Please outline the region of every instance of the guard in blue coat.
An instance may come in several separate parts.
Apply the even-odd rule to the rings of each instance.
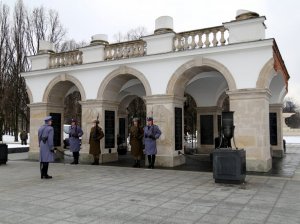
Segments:
[[[54,144],[53,140],[54,134],[54,130],[52,126],[52,118],[53,117],[49,116],[44,119],[45,123],[44,125],[39,128],[38,133],[38,138],[40,150],[40,163],[41,179],[46,178],[44,179],[49,179],[53,177],[49,176],[48,173],[49,162],[53,162],[54,160]]]
[[[73,154],[74,161],[70,164],[78,164],[79,159],[80,143],[81,143],[79,138],[83,135],[83,132],[81,128],[77,125],[77,121],[76,119],[72,119],[71,121],[71,125],[69,131],[69,138],[70,150]]]
[[[148,168],[150,168],[154,169],[155,160],[157,152],[156,141],[160,136],[161,134],[161,132],[158,126],[153,124],[153,118],[151,117],[147,117],[147,126],[144,127],[144,135],[145,153],[148,157],[148,161],[149,165]]]

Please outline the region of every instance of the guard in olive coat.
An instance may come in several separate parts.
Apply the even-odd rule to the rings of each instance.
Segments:
[[[89,140],[90,147],[89,154],[92,154],[94,159],[94,163],[93,161],[92,165],[99,165],[99,159],[101,151],[100,146],[100,141],[104,136],[104,134],[101,127],[99,127],[99,122],[98,120],[94,120],[93,123],[93,127],[91,128]]]
[[[147,126],[144,127],[144,135],[145,153],[148,157],[148,161],[149,165],[148,168],[150,168],[154,169],[155,160],[157,152],[156,141],[160,136],[161,134],[161,132],[158,126],[153,124],[153,118],[151,117],[147,117]]]
[[[28,133],[24,130],[20,133],[21,145],[27,145],[28,134],[26,134]]]
[[[130,129],[129,135],[130,137],[131,153],[135,160],[135,165],[134,163],[133,167],[140,167],[140,163],[141,157],[143,153],[142,145],[143,135],[143,130],[139,125],[139,120],[138,118],[134,118],[133,120],[133,124]]]
[[[44,119],[45,123],[44,125],[39,128],[38,133],[38,138],[40,150],[40,161],[41,179],[45,178],[48,179],[53,177],[48,175],[48,170],[49,162],[53,162],[54,160],[54,144],[53,140],[54,134],[54,130],[52,126],[52,118],[53,117],[49,116]]]
[[[70,164],[78,164],[79,157],[80,145],[80,139],[79,139],[83,134],[83,132],[81,128],[77,125],[77,121],[76,119],[72,119],[71,121],[71,125],[69,131],[69,138],[70,150],[73,154],[74,161]]]

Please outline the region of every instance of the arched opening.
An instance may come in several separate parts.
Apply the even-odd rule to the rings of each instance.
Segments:
[[[83,99],[82,95],[85,96],[81,89],[72,81],[66,79],[66,77],[59,77],[50,82],[47,88],[44,95],[44,100],[47,104],[47,108],[48,114],[53,117],[54,136],[54,143],[56,147],[62,147],[60,146],[68,147],[68,136],[66,133],[70,124],[71,119],[74,118],[78,120],[78,124],[81,125],[82,114],[81,113],[81,105],[78,103]]]
[[[138,117],[141,121],[141,125],[145,125],[146,107],[143,98],[144,97],[151,93],[150,85],[142,73],[134,69],[124,66],[109,74],[101,84],[98,93],[98,99],[102,102],[103,118],[105,137],[104,141],[105,149],[111,149],[107,152],[117,154],[116,160],[119,160],[115,163],[119,165],[131,164],[130,149],[127,142],[128,132],[131,122],[134,117]],[[115,120],[114,125],[110,127],[107,115],[109,111],[111,115],[111,119]],[[117,143],[108,146],[107,142],[109,141]],[[109,106],[107,102],[111,102]],[[128,154],[125,150],[128,149]],[[111,105],[112,101],[114,105]],[[111,140],[108,138],[114,138]],[[104,150],[105,153],[108,150]]]
[[[222,111],[226,111],[229,110],[229,99],[226,93],[227,91],[236,89],[235,81],[227,68],[218,62],[210,59],[203,58],[201,59],[193,60],[181,66],[174,74],[168,84],[167,93],[180,97],[185,96],[184,109],[184,118],[185,127],[188,127],[188,120],[193,120],[191,124],[195,124],[195,129],[193,134],[197,136],[192,146],[196,145],[196,149],[194,150],[185,149],[186,152],[190,152],[198,154],[206,154],[211,153],[215,146],[216,139],[219,135]],[[188,108],[186,107],[194,101],[194,109]],[[191,144],[187,146],[192,148]],[[193,119],[190,117],[196,117]]]
[[[256,85],[257,88],[264,88],[269,90],[271,96],[269,100],[269,130],[270,138],[271,156],[276,157],[283,157],[284,148],[283,139],[283,127],[286,126],[284,122],[282,111],[284,97],[286,96],[288,89],[288,82],[289,76],[285,68],[275,54],[274,57],[267,61],[263,68],[261,69]]]

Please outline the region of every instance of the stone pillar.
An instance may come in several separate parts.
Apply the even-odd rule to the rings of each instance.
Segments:
[[[272,142],[273,141],[270,141],[271,145],[271,152],[273,157],[277,157],[282,158],[284,154],[283,143],[283,126],[282,111],[283,105],[281,104],[270,104],[269,106],[270,114],[273,113],[277,114],[276,115],[277,139],[277,144],[273,145]],[[270,129],[272,125],[270,122]]]
[[[198,107],[197,110],[197,134],[198,132],[197,138],[197,142],[198,144],[197,149],[197,153],[211,153],[212,151],[215,147],[215,137],[219,137],[218,122],[218,116],[221,115],[222,110],[223,109],[217,106],[213,106],[211,107]],[[201,133],[201,116],[202,118],[202,122],[210,122],[212,119],[212,130],[210,130],[210,128],[207,124],[203,127],[208,129],[206,130],[202,130],[206,133]],[[201,142],[201,136],[204,137],[203,134],[207,134],[210,139],[206,139],[207,141],[208,142]],[[211,135],[210,137],[208,131],[212,131]],[[206,121],[203,119],[207,119]]]
[[[239,89],[241,90],[229,91],[228,92],[230,103],[230,110],[234,111],[235,139],[236,147],[246,149],[246,155],[247,171],[251,171],[266,172],[270,170],[272,165],[272,161],[270,151],[269,119],[269,105],[270,91],[263,89]]]
[[[162,133],[161,137],[157,141],[157,148],[158,150],[156,164],[159,166],[168,167],[172,167],[180,165],[185,163],[185,158],[183,155],[179,155],[179,152],[175,150],[175,108],[182,108],[182,150],[178,151],[183,151],[183,140],[184,132],[183,115],[183,106],[184,98],[166,95],[154,95],[143,98],[146,100],[147,116],[152,116],[154,119],[154,124],[158,125]]]
[[[105,55],[105,46],[109,44],[107,35],[105,34],[99,34],[92,36],[92,40],[89,46],[83,47],[79,49],[83,54],[82,56],[83,64],[91,63],[95,62],[104,61],[106,56]]]
[[[47,109],[47,104],[45,103],[32,103],[34,104],[29,104],[30,112],[30,144],[28,156],[28,159],[33,160],[39,160],[39,148],[38,137],[37,133],[40,126],[44,124],[44,118],[49,115],[48,114]]]
[[[117,112],[118,104],[113,102],[109,102],[96,100],[89,100],[85,101],[81,101],[82,109],[82,126],[84,134],[82,138],[82,146],[81,152],[80,161],[84,163],[88,163],[92,162],[92,157],[89,153],[89,140],[90,132],[93,122],[99,114],[99,120],[100,124],[99,125],[105,133],[105,110],[115,111],[115,147],[110,149],[110,150],[105,148],[105,136],[101,141],[100,146],[101,144],[101,150],[100,163],[104,163],[118,160],[117,145],[117,137],[118,129]]]
[[[173,40],[175,36],[175,34],[173,30],[173,18],[169,16],[162,16],[158,18],[157,18],[155,22],[155,28],[154,35],[150,35],[141,38],[147,43],[147,55],[157,54],[161,53],[172,52],[173,48]]]

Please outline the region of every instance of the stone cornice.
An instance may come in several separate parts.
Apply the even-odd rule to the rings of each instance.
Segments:
[[[276,72],[281,71],[284,80],[286,85],[286,89],[288,92],[288,81],[290,77],[285,65],[284,60],[283,60],[278,47],[276,42],[274,38],[273,43],[273,53],[274,65],[274,69]]]
[[[231,91],[228,91],[225,93],[229,95],[230,100],[237,99],[255,99],[264,98],[268,99],[271,97],[271,93],[269,89],[261,89],[251,88],[249,89],[239,89]]]
[[[149,104],[161,104],[172,103],[181,104],[185,101],[185,97],[180,97],[172,95],[151,95],[153,96],[149,96],[143,97],[143,98],[149,106]]]
[[[115,101],[101,100],[88,100],[84,101],[80,101],[79,103],[80,103],[82,107],[88,107],[93,106],[97,107],[108,106],[118,107],[119,103],[120,102]]]

